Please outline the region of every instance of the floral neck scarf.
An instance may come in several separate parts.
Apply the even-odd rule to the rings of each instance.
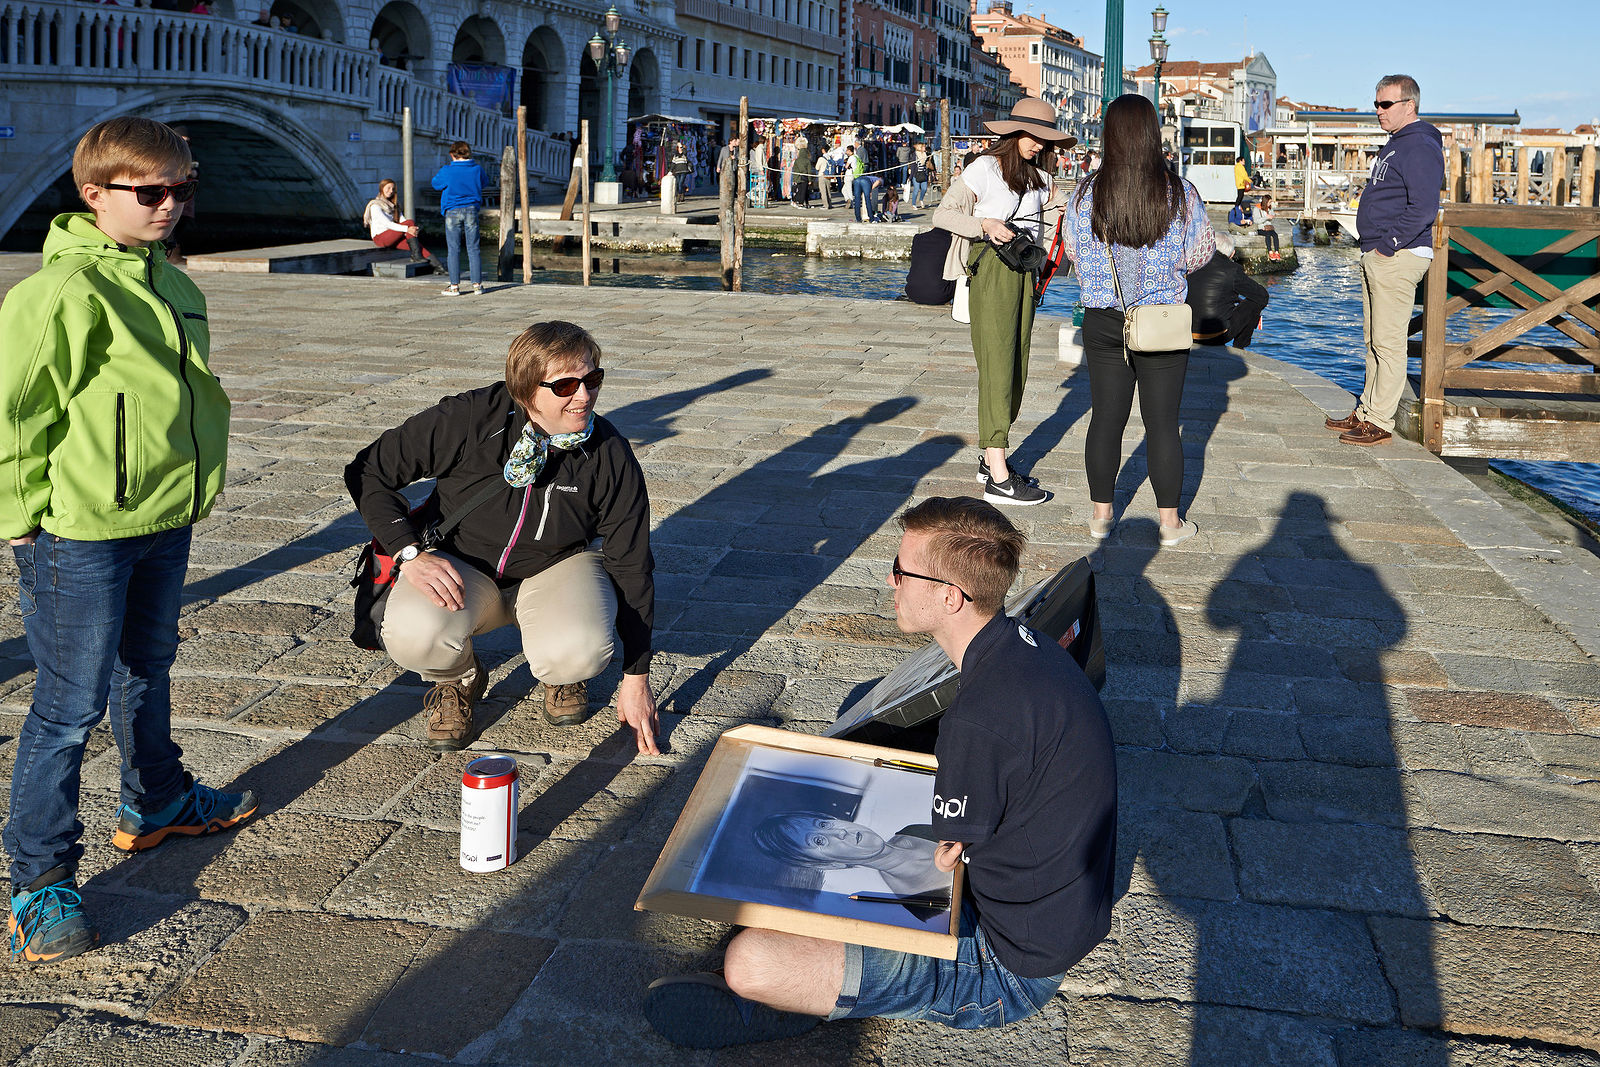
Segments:
[[[588,440],[594,430],[594,416],[592,411],[588,423],[582,431],[547,436],[529,420],[504,467],[504,480],[515,489],[529,486],[536,480],[546,464],[548,449],[572,450]]]

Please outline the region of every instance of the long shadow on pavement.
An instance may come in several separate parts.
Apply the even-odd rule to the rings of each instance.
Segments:
[[[1287,493],[1273,533],[1214,583],[1148,575],[1155,551],[1126,557],[1137,604],[1123,615],[1130,629],[1107,629],[1112,675],[1126,680],[1110,703],[1119,747],[1122,811],[1118,868],[1121,995],[1178,1002],[1180,1011],[1163,1014],[1171,1047],[1187,1047],[1190,1064],[1369,1062],[1361,1045],[1393,1049],[1392,1038],[1372,1033],[1397,1026],[1396,1000],[1423,1016],[1438,997],[1427,946],[1406,944],[1404,974],[1389,972],[1389,943],[1415,937],[1429,913],[1408,843],[1406,792],[1398,769],[1380,660],[1407,632],[1406,616],[1371,568],[1350,559],[1331,533],[1324,501],[1312,493]],[[1226,667],[1210,670],[1205,651],[1229,640],[1233,643]],[[1417,1042],[1414,1063],[1443,1065],[1426,1050],[1443,1044]]]

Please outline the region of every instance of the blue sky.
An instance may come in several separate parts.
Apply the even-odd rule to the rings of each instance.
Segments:
[[[1169,59],[1217,61],[1242,57],[1248,50],[1264,53],[1278,74],[1278,94],[1313,103],[1370,109],[1373,85],[1385,73],[1409,73],[1421,84],[1425,111],[1521,112],[1524,127],[1571,127],[1600,117],[1600,3],[1595,0],[1333,0],[1323,3],[1258,4],[1226,0],[1159,0],[1168,10]],[[1104,49],[1105,6],[1092,0],[1013,0],[1016,12],[1031,11],[1084,38],[1091,51]],[[1124,59],[1130,68],[1149,62],[1150,13],[1158,0],[1125,0]]]

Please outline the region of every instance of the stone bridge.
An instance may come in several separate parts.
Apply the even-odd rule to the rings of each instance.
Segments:
[[[529,107],[531,182],[565,185],[571,148],[548,135],[599,115],[599,93],[583,48],[601,17],[599,3],[497,1],[429,3],[425,12],[407,1],[342,4],[335,0],[276,0],[259,15],[292,19],[299,33],[247,20],[258,14],[221,0],[209,16],[58,0],[0,1],[0,236],[30,210],[44,216],[79,206],[70,174],[73,147],[92,124],[132,113],[187,127],[202,167],[201,211],[319,218],[359,216],[379,177],[401,177],[401,114],[409,107],[416,138],[415,169],[420,203],[430,203],[428,179],[454,140],[467,140],[494,172],[502,146],[514,143],[514,120],[445,89],[445,71],[453,61],[518,67],[518,101]],[[650,0],[627,0],[622,31],[636,51],[616,108],[618,144],[626,114],[658,109],[671,92],[655,55],[679,37],[669,6],[659,20],[650,15]],[[508,55],[507,41],[524,41],[520,56]]]

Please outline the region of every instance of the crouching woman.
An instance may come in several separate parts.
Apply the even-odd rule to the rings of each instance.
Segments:
[[[640,752],[656,753],[657,711],[649,683],[654,594],[648,501],[643,473],[626,439],[594,410],[602,382],[601,349],[588,332],[569,322],[536,323],[515,339],[508,354],[505,380],[442,400],[380,436],[346,467],[345,484],[373,535],[398,564],[400,576],[385,608],[381,632],[384,648],[396,663],[434,684],[424,701],[430,747],[443,751],[463,748],[472,738],[472,709],[487,687],[487,670],[473,649],[473,638],[507,625],[517,625],[531,674],[544,685],[544,718],[554,726],[580,722],[588,716],[587,681],[604,671],[620,642],[624,673],[616,697],[618,719],[633,730]],[[414,513],[400,490],[428,478],[436,481],[432,496]],[[438,544],[426,544],[427,529],[466,510]]]

